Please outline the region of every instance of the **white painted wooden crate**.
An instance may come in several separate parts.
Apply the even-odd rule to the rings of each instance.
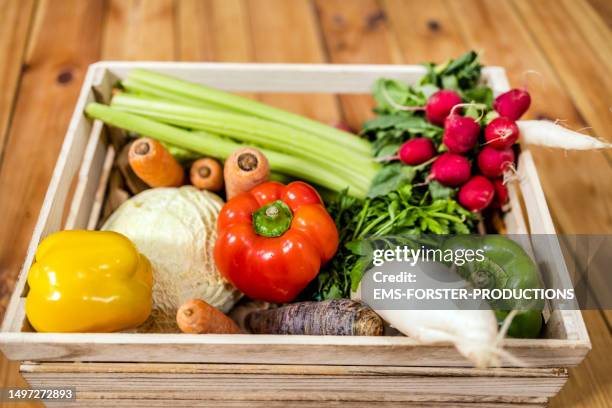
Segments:
[[[473,402],[501,404],[508,403],[541,404],[558,391],[566,379],[566,371],[553,368],[575,366],[581,362],[590,348],[590,342],[580,311],[558,310],[552,301],[544,339],[506,339],[504,347],[532,368],[527,369],[475,370],[470,365],[451,345],[418,345],[408,337],[342,337],[326,336],[142,334],[137,333],[85,334],[35,333],[30,330],[25,317],[24,302],[28,289],[26,278],[37,246],[42,238],[62,228],[86,229],[96,225],[106,188],[107,178],[115,153],[104,137],[104,124],[86,118],[83,113],[86,104],[95,100],[108,102],[113,85],[133,68],[144,68],[231,91],[248,92],[351,93],[368,93],[374,81],[380,77],[394,78],[413,83],[425,73],[421,66],[185,63],[129,62],[101,62],[90,66],[44,201],[27,254],[0,332],[0,346],[8,359],[32,361],[22,366],[23,373],[33,384],[50,386],[73,372],[75,378],[87,378],[90,374],[99,381],[89,382],[91,396],[111,383],[120,388],[134,372],[162,379],[158,391],[174,377],[190,378],[206,390],[217,389],[200,378],[202,372],[243,373],[243,380],[273,374],[287,380],[271,393],[279,400],[303,386],[304,371],[321,380],[320,387],[333,389],[335,383],[329,378],[367,378],[373,387],[363,386],[362,390],[374,398],[381,379],[393,378],[404,393],[396,397],[405,402],[432,401],[443,403]],[[504,218],[509,233],[555,234],[554,228],[530,152],[523,149],[518,162],[519,181],[510,187],[511,210]],[[503,68],[487,67],[482,71],[485,80],[497,94],[509,88]],[[548,266],[556,270],[560,281],[569,282],[570,278],[558,245],[554,249],[558,253]],[[448,381],[448,377],[463,378],[477,387],[465,392],[471,396],[461,400],[461,382]],[[431,398],[409,397],[417,392],[420,383]],[[491,379],[506,384],[497,390],[491,388]],[[69,203],[70,187],[76,176],[76,187]],[[98,362],[92,365],[67,364],[62,362]],[[101,362],[138,362],[142,364],[105,364]],[[62,225],[65,208],[69,208],[66,223]],[[309,395],[324,400],[325,393]],[[259,395],[255,385],[251,396],[246,399]],[[299,373],[298,377],[291,383],[291,374]],[[288,368],[279,364],[291,364],[295,371]],[[243,370],[237,364],[251,364]],[[334,369],[325,366],[343,365]],[[521,206],[526,210],[526,221]]]

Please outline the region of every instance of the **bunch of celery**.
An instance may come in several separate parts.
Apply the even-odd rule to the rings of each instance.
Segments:
[[[94,103],[87,105],[86,113],[111,125],[154,138],[168,144],[204,155],[224,159],[238,148],[247,145],[258,147],[267,157],[273,171],[314,183],[332,190],[339,191],[349,188],[350,194],[360,198],[365,196],[380,165],[373,161],[369,142],[356,136],[298,115],[229,93],[156,73],[138,69],[132,71],[121,84],[125,91],[114,95],[110,106]]]

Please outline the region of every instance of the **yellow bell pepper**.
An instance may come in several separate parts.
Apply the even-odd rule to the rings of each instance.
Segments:
[[[39,332],[111,332],[135,327],[143,323],[151,313],[152,305],[152,285],[153,281],[151,265],[146,257],[138,252],[134,244],[126,237],[116,232],[104,231],[60,231],[49,236],[41,242],[36,252],[35,259],[28,276],[29,292],[26,299],[26,314],[32,327]]]

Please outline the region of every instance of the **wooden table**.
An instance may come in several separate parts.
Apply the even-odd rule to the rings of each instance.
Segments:
[[[0,0],[0,233],[0,313],[3,312],[23,258],[87,65],[98,60],[155,60],[366,63],[418,63],[429,60],[440,61],[471,48],[482,51],[484,63],[505,66],[514,85],[522,85],[527,70],[536,70],[540,75],[528,76],[533,101],[530,117],[561,119],[571,128],[592,128],[587,131],[610,141],[612,93],[612,3],[605,0],[317,0]],[[612,233],[612,152],[563,152],[534,149],[537,165],[558,230],[565,233]],[[611,312],[588,311],[584,313],[594,348],[582,366],[571,371],[571,379],[560,395],[551,402],[552,407],[607,407],[612,403]],[[301,95],[253,95],[263,101],[324,121],[344,120],[356,128],[370,115],[371,101],[368,97],[319,95],[308,97]],[[24,385],[15,364],[2,359],[0,367],[2,386]]]

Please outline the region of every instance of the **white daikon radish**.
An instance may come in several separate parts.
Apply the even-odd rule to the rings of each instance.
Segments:
[[[518,365],[524,365],[501,348],[500,344],[505,332],[498,332],[498,326],[493,310],[374,310],[378,315],[401,333],[416,340],[421,344],[452,343],[458,351],[478,368],[493,367],[500,366],[502,356]]]
[[[369,277],[375,270],[387,275],[394,274],[408,267],[406,263],[386,262],[384,268],[374,268],[366,272],[357,291],[352,293],[351,298],[361,300],[370,306],[381,318],[398,331],[422,344],[452,343],[459,352],[478,368],[493,367],[500,366],[502,357],[516,365],[523,366],[522,362],[501,348],[501,343],[517,311],[510,312],[499,331],[495,315],[488,305],[472,299],[446,302],[444,310],[422,310],[417,306],[422,305],[419,300],[404,300],[402,304],[407,306],[392,310],[387,308],[398,304],[386,303],[373,297],[373,280]],[[448,289],[469,286],[453,269],[434,262],[420,262],[406,269],[415,274],[416,280],[410,287],[417,288],[431,288]]]
[[[588,150],[612,148],[612,144],[597,139],[591,136],[585,135],[549,121],[541,120],[523,120],[517,122],[522,139],[528,144],[571,150]]]

